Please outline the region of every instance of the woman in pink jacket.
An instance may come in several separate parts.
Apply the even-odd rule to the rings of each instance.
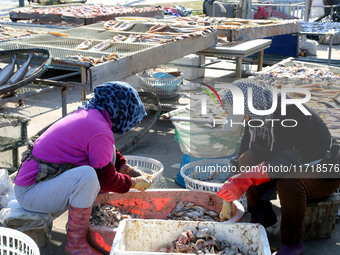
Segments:
[[[100,254],[87,243],[86,236],[92,205],[99,191],[108,191],[120,193],[128,192],[131,187],[143,191],[151,186],[151,181],[141,172],[129,166],[124,158],[114,146],[114,133],[123,134],[128,131],[144,118],[146,112],[137,92],[128,83],[118,82],[108,82],[94,88],[94,97],[82,107],[55,123],[44,132],[34,143],[22,165],[15,180],[15,192],[18,201],[23,208],[30,211],[48,213],[62,210],[68,206],[69,210],[69,216],[67,228],[67,236],[68,240],[65,249],[67,254]]]

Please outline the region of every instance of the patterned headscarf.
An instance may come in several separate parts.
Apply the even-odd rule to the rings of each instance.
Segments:
[[[251,81],[248,79],[243,79],[235,81],[232,85],[237,87],[243,92],[244,98],[244,112],[252,119],[262,119],[262,120],[270,118],[274,115],[273,114],[267,115],[257,115],[251,112],[248,106],[248,88],[252,88],[252,93],[253,105],[255,109],[260,110],[266,110],[271,108],[273,100],[272,92],[264,86],[259,83],[255,81]],[[228,91],[225,96],[225,101],[231,105],[233,105],[233,96],[231,92],[232,91]]]
[[[138,123],[147,115],[142,102],[136,90],[127,83],[125,82],[115,82],[107,82],[94,88],[94,97],[89,100],[90,101],[84,103],[84,108],[89,109],[95,108],[99,110],[104,110],[108,111],[110,118],[112,122],[112,132],[122,135],[134,127]]]
[[[271,122],[265,121],[265,119],[272,119],[274,114],[264,115],[257,115],[251,112],[248,106],[248,88],[252,88],[252,97],[253,107],[258,110],[266,110],[271,108],[273,103],[273,96],[271,91],[263,85],[253,80],[247,79],[243,79],[233,82],[232,84],[241,90],[244,96],[244,113],[252,119],[256,119],[264,121],[264,125],[260,127],[253,127],[249,126],[250,139],[249,148],[250,150],[255,146],[262,144],[263,149],[271,151],[273,150],[274,142],[274,130]],[[233,106],[233,98],[232,94],[229,90],[224,97],[226,102]]]

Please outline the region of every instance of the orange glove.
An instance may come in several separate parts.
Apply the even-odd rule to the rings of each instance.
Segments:
[[[141,191],[145,191],[146,189],[150,188],[151,184],[152,184],[152,180],[148,177],[143,175],[144,176],[135,177],[131,178],[132,184],[131,188],[133,188],[137,189]]]
[[[266,182],[270,181],[267,171],[263,171],[265,163],[263,162],[253,169],[254,172],[245,172],[236,175],[228,179],[217,193],[217,195],[226,200],[231,202],[240,198],[248,189],[252,185],[256,186]]]

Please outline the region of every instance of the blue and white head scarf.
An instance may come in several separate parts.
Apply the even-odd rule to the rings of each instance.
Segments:
[[[259,120],[264,121],[264,125],[261,127],[249,127],[250,139],[249,149],[251,150],[253,144],[259,143],[260,139],[262,144],[270,151],[274,150],[273,149],[274,143],[274,130],[271,122],[265,121],[267,119],[272,119],[274,114],[264,115],[257,115],[251,112],[248,106],[248,88],[252,88],[252,97],[253,107],[258,110],[266,110],[271,108],[273,103],[273,96],[271,91],[263,85],[253,80],[247,79],[243,79],[232,82],[232,85],[235,86],[241,90],[244,96],[244,111],[251,119],[255,119]],[[230,90],[225,94],[224,100],[232,106],[233,106],[233,96]]]
[[[252,88],[252,93],[253,105],[255,109],[260,110],[266,110],[271,108],[273,101],[273,96],[271,91],[263,85],[255,81],[248,79],[243,79],[232,82],[232,85],[235,86],[241,90],[244,96],[244,110],[245,114],[249,116],[252,119],[260,119],[264,120],[265,119],[272,118],[274,114],[266,115],[256,115],[249,110],[248,103],[248,88]],[[225,101],[231,105],[233,105],[233,96],[231,92],[232,91],[228,91],[225,96]]]
[[[131,129],[143,119],[147,115],[143,104],[136,90],[127,83],[115,81],[116,82],[107,82],[94,88],[94,97],[89,100],[90,101],[84,103],[84,109],[91,109],[95,108],[99,110],[104,110],[108,111],[110,118],[112,122],[112,132],[122,135]]]

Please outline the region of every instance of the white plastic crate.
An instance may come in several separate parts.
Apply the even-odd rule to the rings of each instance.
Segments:
[[[126,155],[124,157],[129,165],[135,167],[144,172],[148,174],[152,175],[152,184],[150,188],[157,188],[157,186],[160,180],[160,178],[163,172],[164,168],[163,164],[159,161],[151,158],[140,156]]]
[[[259,224],[243,223],[226,224],[219,222],[206,222],[184,221],[160,220],[123,220],[118,227],[112,246],[110,254],[121,255],[126,254],[141,255],[150,254],[161,255],[165,253],[155,252],[160,247],[171,243],[172,241],[176,240],[181,233],[189,229],[195,231],[198,226],[201,229],[206,227],[212,232],[212,236],[216,237],[220,241],[226,241],[233,245],[237,245],[241,249],[243,254],[254,255],[270,255],[271,253],[269,244],[266,232],[263,226]],[[180,254],[178,253],[167,253],[170,254]]]
[[[139,75],[137,74],[141,81],[140,85],[143,91],[156,93],[155,94],[160,98],[171,98],[176,97],[179,93],[179,87],[183,82],[183,73],[181,73],[178,77],[162,79],[156,78],[149,76],[149,72],[143,73],[145,74]]]
[[[24,255],[40,255],[40,252],[38,247],[36,243],[27,235],[17,230],[3,227],[0,227],[0,254]]]
[[[230,163],[230,159],[207,159],[205,160],[201,160],[189,163],[185,165],[180,169],[180,173],[183,178],[185,182],[186,189],[199,190],[217,192],[221,189],[225,181],[231,176],[229,170]],[[244,206],[245,210],[247,210],[247,203],[245,193],[238,201]],[[211,182],[214,178],[217,182]]]

